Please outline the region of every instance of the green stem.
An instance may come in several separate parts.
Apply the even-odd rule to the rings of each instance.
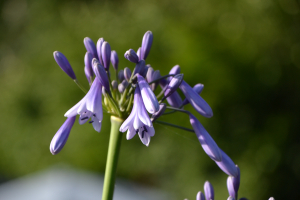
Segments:
[[[84,87],[84,85],[83,87],[77,79],[74,79],[74,81],[81,90],[85,93],[87,93],[87,91]]]
[[[173,124],[166,122],[157,120],[153,122],[158,123],[170,126],[181,129],[186,131],[193,132],[194,134],[194,130],[192,129],[187,128]]]
[[[112,200],[114,191],[115,182],[117,167],[118,160],[120,149],[121,142],[122,138],[122,133],[119,132],[119,129],[124,120],[120,118],[113,116],[111,116],[111,127],[109,144],[108,151],[106,166],[105,172],[104,183],[103,189],[102,200]]]

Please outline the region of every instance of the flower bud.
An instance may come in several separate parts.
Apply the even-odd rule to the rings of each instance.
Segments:
[[[179,65],[175,65],[170,71],[169,74],[172,75],[170,74],[175,75],[180,74],[180,66]],[[170,81],[172,78],[173,77],[169,77],[168,80]]]
[[[178,74],[174,76],[171,80],[164,93],[165,97],[168,97],[175,92],[181,83],[182,83],[183,79],[183,74]]]
[[[128,84],[127,80],[123,80],[122,83],[121,82],[118,86],[118,89],[120,93],[123,93],[126,88],[128,85]]]
[[[145,61],[144,60],[140,60],[136,65],[134,71],[134,76],[135,74],[139,74],[142,75],[140,74],[144,71],[145,65]]]
[[[234,200],[236,199],[230,196],[226,199],[229,200]]]
[[[204,87],[204,85],[199,83],[200,84],[196,84],[193,88],[193,89],[196,93],[200,95],[200,94],[202,91]],[[189,103],[189,101],[185,98],[182,104],[182,106],[183,106]]]
[[[124,70],[124,75],[125,79],[129,82],[129,81],[131,77],[131,71],[127,66]]]
[[[109,80],[106,72],[104,68],[99,62],[98,60],[94,58],[92,62],[93,64],[93,70],[96,76],[102,85],[106,90],[109,94],[111,94],[110,91],[109,84]]]
[[[118,88],[118,84],[116,80],[113,80],[111,84],[112,84],[113,91],[114,90],[116,90]]]
[[[197,193],[196,200],[205,200],[204,194],[200,191]]]
[[[150,51],[152,45],[153,39],[153,35],[151,31],[147,31],[144,35],[143,37],[141,49],[141,58],[139,58],[145,60],[147,57]]]
[[[101,48],[102,50],[102,45],[104,41],[104,39],[103,38],[99,38],[97,42],[97,55],[99,60],[101,64],[102,66],[103,64],[102,55],[101,51],[102,52]]]
[[[89,77],[93,77],[93,73],[92,64],[93,56],[90,52],[86,52],[84,60],[86,68],[88,69],[86,70],[88,75]]]
[[[55,51],[53,54],[55,60],[62,70],[70,77],[74,80],[76,79],[76,77],[74,72],[70,64],[67,59],[61,52]]]
[[[111,53],[111,62],[113,66],[113,67],[116,71],[118,68],[119,61],[118,56],[116,52],[116,51],[113,50]]]
[[[103,42],[101,49],[101,53],[102,57],[103,65],[106,71],[110,70],[109,69],[110,62],[111,52],[111,48],[108,42],[104,41],[106,42]]]
[[[92,54],[93,58],[97,58],[97,52],[96,47],[93,41],[89,37],[85,37],[84,39],[84,43],[86,50]]]
[[[85,66],[84,69],[85,74],[88,81],[91,86],[92,83],[92,76],[90,76],[90,72],[87,66]]]
[[[239,173],[238,174],[238,170],[236,166],[229,156],[224,152],[220,149],[220,151],[222,155],[222,160],[220,161],[216,161],[216,163],[222,171],[226,173],[227,175],[237,177]]]
[[[214,200],[214,191],[213,187],[209,181],[206,181],[204,185],[204,190],[205,196],[207,200]]]
[[[138,56],[133,49],[129,49],[129,50],[125,52],[124,57],[131,62],[136,63],[140,62],[139,61],[139,57]]]
[[[141,59],[141,48],[139,47],[137,51],[137,53],[136,53],[139,58],[139,62]]]
[[[52,140],[50,144],[50,152],[54,155],[59,153],[62,149],[66,143],[72,127],[75,121],[76,117],[76,114],[75,116],[68,118],[67,119],[64,123],[56,133]]]
[[[121,83],[125,78],[124,75],[124,70],[120,70],[118,73],[118,78]]]

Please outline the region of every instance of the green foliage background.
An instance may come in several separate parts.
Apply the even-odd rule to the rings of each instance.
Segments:
[[[195,0],[191,1],[167,0],[144,1],[130,0],[121,1],[13,0],[1,0],[0,5],[0,108],[1,112],[0,129],[0,174],[2,182],[30,173],[50,167],[58,163],[66,163],[74,167],[104,173],[110,124],[108,115],[104,116],[101,133],[96,133],[88,124],[80,126],[76,121],[66,146],[60,154],[52,156],[49,151],[50,141],[65,119],[62,115],[83,97],[83,94],[55,63],[52,54],[55,49],[65,54],[69,60],[79,80],[87,87],[88,85],[83,72],[85,50],[82,39],[87,36],[96,41],[102,36],[120,56],[120,68],[135,67],[122,57],[124,52],[130,48],[136,49],[140,46],[143,34],[150,29],[154,35],[154,43],[146,63],[166,74],[172,66],[179,64],[187,81],[192,85],[200,82],[205,85],[202,96],[211,106],[214,112],[214,118],[206,119],[195,113],[218,144],[241,168],[241,185],[239,194],[250,199],[268,199],[271,195],[278,199],[300,199],[298,187],[300,183],[299,105],[300,91],[299,73],[300,61],[300,33],[299,0]],[[204,181],[208,180],[214,185],[217,199],[226,199],[228,195],[226,187],[227,177],[203,151],[194,134],[155,124],[156,133],[147,149],[137,137],[129,141],[123,138],[121,156],[119,163],[118,176],[146,185],[163,189],[175,195],[177,199],[195,199],[196,193],[203,188]],[[162,120],[190,127],[188,117],[177,114],[173,116],[164,116]]]

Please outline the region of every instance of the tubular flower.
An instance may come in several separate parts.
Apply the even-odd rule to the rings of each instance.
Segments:
[[[124,121],[120,128],[120,132],[125,132],[127,129],[127,133],[126,137],[128,141],[129,140],[134,137],[135,134],[138,133],[141,140],[144,145],[149,146],[150,140],[151,137],[154,136],[155,132],[151,121],[149,117],[142,99],[141,94],[139,87],[140,86],[137,86],[134,93],[134,102],[133,107],[131,113],[128,118]]]
[[[78,114],[80,115],[79,120],[79,124],[83,124],[85,123],[91,118],[90,124],[91,122],[94,128],[97,132],[100,132],[101,128],[101,122],[103,118],[102,105],[102,100],[101,102],[102,94],[102,86],[98,78],[95,78],[95,79],[89,91],[81,101],[80,101],[74,106],[65,113],[65,117],[72,117],[77,115]]]

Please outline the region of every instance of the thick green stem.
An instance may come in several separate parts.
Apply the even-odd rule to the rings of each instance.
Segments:
[[[115,182],[117,167],[118,160],[120,149],[121,142],[122,138],[122,133],[119,132],[119,129],[124,120],[120,118],[113,116],[111,116],[111,127],[109,144],[108,151],[106,166],[105,172],[104,183],[103,189],[102,200],[112,200],[114,191]]]

